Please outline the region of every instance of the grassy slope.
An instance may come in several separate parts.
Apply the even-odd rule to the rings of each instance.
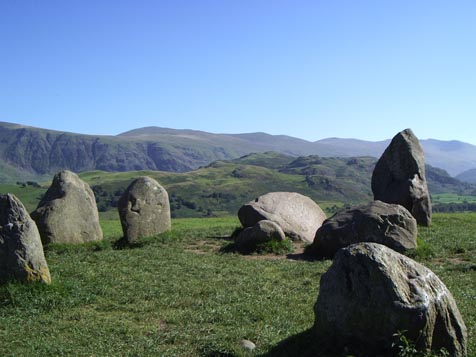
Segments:
[[[42,195],[47,191],[47,187],[36,187],[28,185],[22,186],[14,184],[5,184],[0,186],[0,194],[11,193],[18,197],[22,202],[30,213],[32,211],[37,207]]]
[[[93,171],[80,174],[94,189],[98,203],[98,207],[101,212],[109,211],[107,217],[115,217],[115,209],[117,201],[130,182],[139,175],[148,175],[158,180],[169,192],[173,217],[189,217],[222,216],[236,213],[242,204],[270,191],[293,191],[309,196],[324,208],[328,207],[332,208],[329,213],[342,204],[356,204],[371,200],[370,180],[375,163],[375,159],[369,157],[349,158],[324,158],[316,156],[301,157],[296,159],[282,154],[269,152],[261,154],[252,154],[230,161],[220,161],[187,173],[176,173],[160,171],[145,171],[115,172]],[[474,194],[476,186],[461,183],[450,177],[443,170],[428,168],[429,186],[436,203],[460,203],[465,200],[469,202],[476,200]],[[0,185],[0,193],[13,192],[24,202],[29,210],[35,209],[36,203],[33,197],[38,197],[44,192],[44,188],[38,188],[35,194],[29,185],[24,189],[14,185]],[[50,182],[45,182],[42,186],[47,187]]]
[[[0,355],[36,356],[57,355],[91,356],[217,356],[246,355],[239,345],[241,338],[248,338],[257,344],[257,353],[269,353],[279,342],[290,338],[296,345],[307,346],[309,342],[304,332],[313,325],[313,305],[317,297],[320,277],[329,267],[330,262],[281,259],[270,257],[266,259],[219,252],[219,248],[229,244],[227,237],[239,223],[235,217],[205,219],[173,219],[173,231],[144,241],[143,245],[133,249],[115,250],[112,244],[122,235],[118,221],[102,221],[105,234],[105,242],[80,246],[52,246],[46,252],[53,280],[52,286],[10,284],[0,288]],[[428,244],[417,259],[437,273],[453,293],[468,328],[470,345],[468,355],[476,355],[476,241],[472,232],[476,231],[476,214],[437,214],[431,229],[421,228],[420,237]],[[303,352],[291,346],[291,355],[299,355]]]
[[[312,198],[324,207],[332,206],[341,202],[358,202],[369,199],[370,195],[369,189],[356,190],[356,186],[346,178],[339,180],[347,185],[335,189],[327,178],[322,182],[307,182],[305,176],[288,173],[283,173],[263,167],[222,162],[217,162],[209,166],[187,173],[172,173],[156,171],[141,171],[114,173],[95,171],[80,174],[80,176],[96,190],[96,197],[98,201],[98,208],[102,211],[106,210],[115,211],[115,204],[123,191],[134,178],[143,175],[151,176],[160,182],[168,191],[174,216],[181,217],[198,217],[212,214],[220,216],[236,213],[242,204],[270,191],[288,191],[299,192]],[[0,185],[0,193],[13,192],[24,202],[29,210],[33,210],[36,204],[31,199],[30,187],[23,188],[15,185]],[[37,188],[37,198],[44,192],[44,188]],[[48,186],[49,182],[43,185]]]

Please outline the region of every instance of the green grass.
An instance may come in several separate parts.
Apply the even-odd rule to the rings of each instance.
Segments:
[[[460,203],[476,203],[476,196],[472,195],[461,195],[453,193],[443,193],[441,194],[432,194],[431,199],[432,197],[432,203],[435,204],[439,204]]]
[[[350,189],[341,189],[335,190],[327,186],[331,184],[324,179],[325,183],[307,182],[304,176],[300,175],[278,172],[267,168],[256,166],[218,162],[207,167],[186,173],[175,173],[155,171],[113,172],[93,171],[79,174],[81,178],[91,186],[95,192],[98,208],[102,215],[110,219],[117,219],[117,202],[128,185],[137,177],[147,175],[157,180],[168,192],[173,217],[180,218],[187,217],[226,216],[235,214],[243,204],[263,194],[274,191],[283,191],[298,192],[310,197],[320,204],[329,214],[335,212],[335,207],[340,206],[339,202],[346,202],[348,197],[354,197],[354,191],[359,191],[355,203],[371,198],[369,192],[363,193],[362,185],[351,184],[345,180]],[[0,193],[14,193],[26,206],[30,212],[36,208],[41,196],[49,186],[51,181],[43,182],[41,187],[0,184]]]
[[[293,346],[309,344],[306,332],[313,324],[313,305],[317,298],[320,276],[330,267],[331,261],[312,261],[286,259],[282,257],[223,253],[220,249],[230,243],[230,235],[239,224],[235,217],[174,219],[172,232],[142,240],[142,244],[130,249],[115,249],[115,243],[122,235],[119,221],[101,221],[105,237],[104,242],[81,245],[53,245],[45,250],[53,281],[50,286],[11,283],[0,288],[0,356],[249,356],[238,344],[245,337],[256,343],[255,354],[275,354],[279,342],[286,340]],[[415,257],[438,274],[453,293],[468,328],[469,338],[469,356],[476,356],[476,237],[476,214],[436,214],[432,228],[421,228],[419,238],[432,253]],[[291,355],[299,355],[298,347]]]
[[[6,184],[0,185],[0,194],[12,193],[19,198],[29,212],[33,211],[37,206],[42,196],[46,191],[48,187],[49,183],[46,186],[36,187],[28,185],[23,186],[15,184]]]

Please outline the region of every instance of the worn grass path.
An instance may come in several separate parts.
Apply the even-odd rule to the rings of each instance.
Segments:
[[[313,324],[313,305],[317,297],[320,277],[330,265],[329,261],[322,262],[278,258],[271,256],[257,258],[220,252],[220,248],[229,244],[229,235],[239,223],[235,217],[173,220],[173,232],[144,240],[143,244],[132,249],[117,249],[114,244],[121,236],[119,221],[102,221],[106,239],[100,243],[77,246],[50,246],[46,253],[53,281],[52,286],[11,284],[0,288],[0,356],[239,356],[248,354],[238,344],[245,337],[257,344],[255,354],[267,354],[281,341],[293,338],[300,343],[306,343],[308,337],[302,334]],[[476,214],[436,214],[432,229],[420,228],[420,238],[426,244],[414,254],[415,258],[437,273],[453,293],[467,325],[470,339],[469,356],[476,356]]]

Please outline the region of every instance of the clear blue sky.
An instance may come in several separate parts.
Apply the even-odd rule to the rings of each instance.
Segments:
[[[456,139],[476,144],[476,1],[440,0],[309,0],[202,0],[0,0],[0,120],[53,129],[94,134],[116,134],[130,129],[147,126],[196,129],[218,133],[264,132],[291,135],[313,141],[328,137],[352,137],[368,140],[383,140],[410,126],[420,138]]]

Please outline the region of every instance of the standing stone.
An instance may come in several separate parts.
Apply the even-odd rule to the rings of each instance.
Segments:
[[[103,234],[99,222],[99,217],[94,194],[88,184],[83,181],[74,173],[65,169],[56,174],[50,187],[36,209],[32,214],[32,218],[36,221],[43,243],[43,244],[54,243],[81,243],[93,241],[98,241],[103,239]]]
[[[137,241],[141,237],[147,237],[167,231],[171,229],[170,205],[167,191],[155,180],[149,177],[144,176],[138,178],[131,183],[118,202],[118,210],[125,239],[130,243]]]
[[[269,220],[274,222],[279,225],[287,236],[294,240],[300,240],[306,242],[312,242],[316,232],[326,218],[325,214],[319,206],[310,198],[298,193],[290,192],[271,192],[257,198],[253,201],[251,201],[241,207],[238,212],[238,216],[243,227],[252,227],[258,222],[262,220]]]
[[[403,252],[409,249],[413,249],[417,247],[417,224],[415,219],[406,208],[400,205],[386,203],[379,201],[374,201],[367,204],[350,208],[338,212],[330,218],[325,221],[317,231],[313,244],[309,248],[308,252],[314,255],[321,257],[332,258],[337,250],[356,243],[367,242],[373,242],[382,244],[399,252]]]
[[[404,333],[407,339],[414,343],[418,351],[438,350],[445,348],[451,356],[466,356],[467,342],[467,331],[454,299],[450,292],[437,276],[426,267],[395,251],[377,243],[358,243],[338,251],[331,267],[321,278],[319,296],[314,307],[315,315],[314,331],[317,343],[329,350],[344,349],[353,354],[370,356],[387,355],[392,347],[397,332]]]
[[[31,219],[22,203],[12,194],[0,195],[0,283],[4,283],[11,280],[16,280],[24,282],[41,282],[49,284],[51,280],[41,241],[40,235],[34,221]]]
[[[375,200],[402,205],[410,211],[420,225],[429,226],[431,222],[432,208],[425,173],[424,153],[419,141],[410,129],[406,129],[395,136],[377,163],[373,172],[371,185]]]

